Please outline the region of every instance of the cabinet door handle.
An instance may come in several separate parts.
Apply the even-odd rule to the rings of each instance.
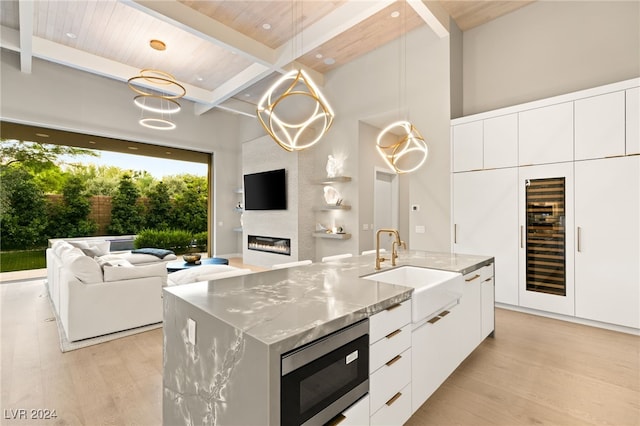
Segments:
[[[327,423],[327,426],[335,426],[346,420],[346,416],[342,415],[344,414],[340,414],[334,418]]]
[[[457,244],[457,224],[454,224],[454,244]]]
[[[470,282],[480,277],[480,276],[481,275],[477,274],[472,277],[464,280],[467,282]]]
[[[401,392],[398,392],[390,399],[385,403],[387,404],[385,405],[390,406],[403,395],[402,394]]]
[[[387,366],[391,366],[392,365],[401,359],[402,357],[401,355],[397,355],[392,359],[385,363]]]
[[[442,311],[438,316],[441,318],[449,314],[451,312],[446,310],[444,311]]]
[[[436,316],[427,321],[428,323],[433,324],[434,324],[442,318],[440,316]]]
[[[399,334],[402,330],[400,329],[398,329],[385,336],[388,339],[390,339],[394,337]]]
[[[578,226],[577,229],[577,251],[580,252],[581,252],[581,227]]]
[[[520,248],[524,248],[524,241],[523,234],[524,226],[520,226]]]

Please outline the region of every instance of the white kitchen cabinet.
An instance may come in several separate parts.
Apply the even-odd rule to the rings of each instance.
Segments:
[[[575,160],[583,160],[625,155],[625,91],[619,91],[574,101],[574,109],[575,121]]]
[[[452,132],[453,156],[453,172],[459,172],[473,170],[478,170],[483,168],[483,121],[477,121],[458,125],[453,127]]]
[[[631,327],[640,329],[640,156],[633,156],[580,162],[575,163],[575,207],[576,245],[575,264],[576,316],[583,318]]]
[[[574,252],[573,163],[553,164],[519,168],[520,255],[519,260],[519,306],[573,316],[575,312],[574,305]]]
[[[412,414],[411,405],[412,395],[411,397],[412,388],[410,383],[398,392],[388,401],[370,418],[370,426],[378,426],[401,425],[408,421]]]
[[[457,329],[459,324],[457,320],[459,306],[457,305],[416,327],[412,333],[412,350],[414,354],[412,366],[412,411],[415,412],[439,387],[459,364],[458,356],[461,352]]]
[[[364,426],[369,425],[370,420],[369,407],[369,396],[368,394],[362,398],[345,410],[333,424],[339,424],[342,426]]]
[[[453,251],[457,253],[492,255],[495,259],[495,271],[496,277],[495,298],[497,302],[518,305],[518,204],[518,168],[508,168],[453,174],[453,212],[454,232]]]
[[[495,309],[494,286],[495,281],[493,276],[484,279],[481,284],[481,339],[485,338],[493,333],[495,329]]]
[[[519,113],[518,139],[519,143],[519,165],[530,165],[573,161],[574,137],[573,102],[567,102],[524,111]]]
[[[484,120],[483,134],[484,160],[483,168],[488,169],[510,167],[514,167],[518,165],[518,114],[510,114]]]
[[[411,353],[411,299],[400,304],[395,305],[370,317],[370,367],[369,412],[371,424],[403,424],[411,415]]]
[[[640,88],[636,87],[626,91],[626,155],[640,154]]]

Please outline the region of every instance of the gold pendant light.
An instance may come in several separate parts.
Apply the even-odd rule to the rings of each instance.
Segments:
[[[303,69],[291,71],[284,75],[275,83],[269,89],[263,96],[257,106],[257,115],[260,122],[268,134],[273,138],[276,143],[289,152],[306,149],[319,141],[330,128],[334,118],[334,112],[313,81]],[[279,115],[278,108],[286,105],[291,109],[295,109],[296,103],[308,110],[304,117],[289,121]],[[321,130],[317,130],[314,126],[321,125]],[[308,105],[310,100],[313,105]]]
[[[174,76],[163,71],[148,69],[142,69],[138,75],[130,78],[127,83],[129,88],[138,95],[134,97],[134,104],[142,110],[142,115],[139,121],[139,125],[158,130],[171,130],[177,127],[166,115],[174,114],[180,111],[181,107],[177,100],[183,97],[186,93],[186,89],[180,84],[176,80]],[[159,114],[159,117],[144,117],[145,112]],[[145,87],[133,84],[138,82],[144,83]],[[175,93],[171,95],[170,88]]]

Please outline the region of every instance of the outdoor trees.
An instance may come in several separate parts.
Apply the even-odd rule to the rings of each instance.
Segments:
[[[184,175],[183,178],[186,184],[186,189],[175,197],[174,208],[176,226],[190,231],[194,233],[202,232],[207,230],[207,206],[208,192],[205,178],[203,177],[188,175]]]
[[[0,241],[2,250],[20,248],[31,248],[39,246],[46,242],[47,213],[44,194],[34,181],[34,177],[25,169],[17,167],[3,167],[0,171],[0,177],[2,184],[2,190],[0,194],[0,233],[2,237]]]
[[[138,190],[135,186],[129,174],[125,174],[121,177],[118,189],[112,199],[111,222],[108,228],[109,233],[113,235],[120,235],[135,234],[144,226],[144,208],[138,201],[140,194]]]
[[[173,225],[172,207],[167,185],[160,181],[154,186],[153,186],[148,195],[148,210],[146,218],[147,227],[158,229],[167,229]]]
[[[50,215],[49,237],[74,237],[92,235],[97,229],[97,224],[88,218],[91,211],[90,195],[86,191],[84,182],[79,176],[71,175],[67,179],[62,189],[62,202],[51,206]]]

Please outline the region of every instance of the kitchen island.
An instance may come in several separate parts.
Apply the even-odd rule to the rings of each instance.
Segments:
[[[282,354],[376,314],[411,298],[413,288],[367,280],[360,277],[374,273],[375,255],[365,255],[332,262],[270,271],[219,280],[165,288],[164,295],[163,423],[167,425],[188,424],[280,424],[280,363]],[[397,264],[419,266],[468,274],[493,262],[492,257],[413,251],[400,253]],[[391,267],[383,264],[383,270]]]

